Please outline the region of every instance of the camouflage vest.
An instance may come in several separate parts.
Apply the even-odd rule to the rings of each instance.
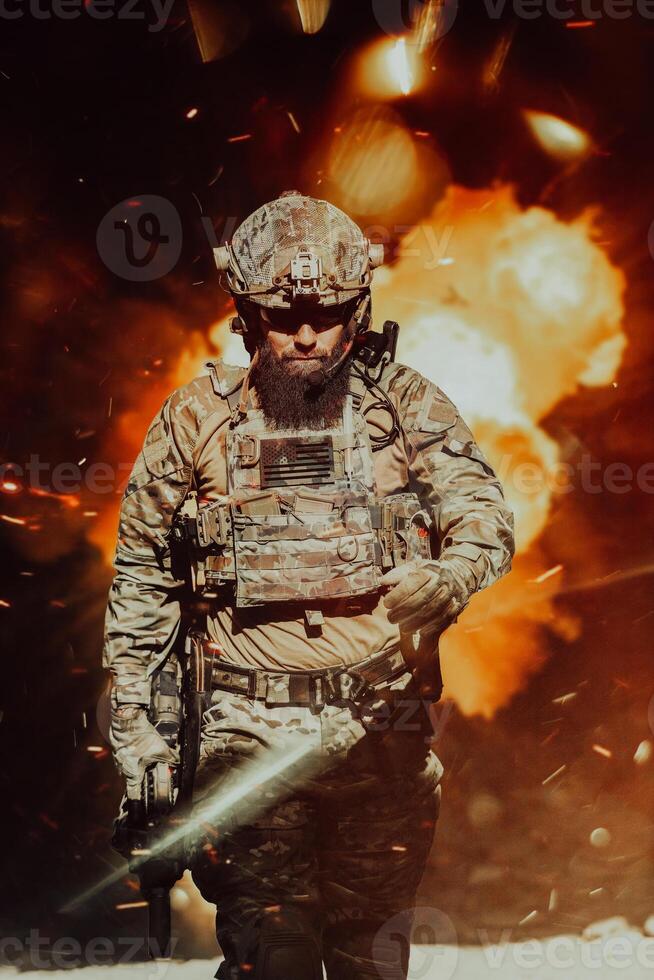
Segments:
[[[234,589],[236,606],[258,606],[273,602],[295,602],[318,609],[323,602],[353,598],[378,592],[381,576],[394,566],[413,559],[430,557],[430,518],[415,494],[402,493],[382,498],[377,497],[371,445],[365,420],[359,409],[364,393],[352,385],[339,425],[325,430],[290,431],[271,428],[261,411],[249,406],[244,419],[235,410],[226,440],[228,494],[201,504],[193,493],[182,507],[175,526],[175,538],[190,545],[193,589],[205,597],[218,599]]]

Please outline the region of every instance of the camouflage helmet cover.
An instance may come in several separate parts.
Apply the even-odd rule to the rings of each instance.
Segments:
[[[369,288],[372,277],[372,269],[383,261],[383,247],[371,244],[353,220],[332,204],[293,192],[287,192],[280,197],[262,206],[245,219],[235,232],[231,243],[214,250],[217,267],[227,273],[230,292],[263,306],[289,308],[294,302],[308,300],[327,306],[343,303],[356,297]]]

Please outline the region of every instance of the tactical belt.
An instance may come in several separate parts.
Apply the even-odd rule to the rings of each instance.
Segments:
[[[372,689],[394,680],[407,673],[409,669],[400,651],[375,655],[350,666],[341,666],[324,669],[288,672],[280,672],[246,668],[227,663],[219,659],[217,646],[204,638],[202,645],[205,681],[205,690],[223,690],[264,701],[269,706],[295,706],[321,709],[325,705],[342,701],[361,702]]]

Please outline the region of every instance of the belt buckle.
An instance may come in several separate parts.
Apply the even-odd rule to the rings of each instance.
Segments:
[[[330,684],[327,675],[321,674],[316,674],[310,680],[310,691],[311,707],[320,713],[325,705],[331,702],[332,694],[333,689]]]
[[[269,707],[281,707],[290,705],[290,679],[288,673],[280,672],[266,672],[266,683],[265,704]]]
[[[344,667],[325,677],[325,681],[328,691],[327,703],[332,704],[338,700],[354,703],[368,690],[368,684],[364,676],[359,672],[351,668]]]

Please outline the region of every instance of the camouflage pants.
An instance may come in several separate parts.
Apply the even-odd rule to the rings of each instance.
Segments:
[[[193,877],[204,897],[217,905],[216,931],[225,960],[217,976],[224,980],[252,976],[262,930],[272,927],[313,938],[330,980],[357,980],[370,977],[399,980],[407,974],[411,912],[433,838],[439,803],[442,766],[429,747],[430,722],[408,673],[381,692],[373,711],[358,712],[351,704],[326,706],[319,714],[308,708],[275,707],[237,694],[214,691],[204,715],[201,749],[194,794],[194,813],[201,828],[193,846]]]

